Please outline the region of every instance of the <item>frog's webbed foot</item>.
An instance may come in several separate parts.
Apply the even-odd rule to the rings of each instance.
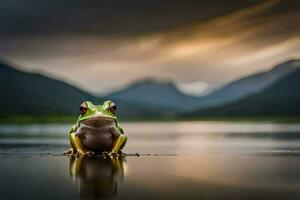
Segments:
[[[114,155],[114,153],[107,151],[103,151],[102,154],[104,157],[113,157]]]
[[[89,157],[97,155],[94,153],[96,152],[90,151],[78,151],[74,154],[76,157],[80,157],[89,156]]]
[[[122,153],[122,151],[116,151],[118,152],[114,151],[110,151],[112,152],[106,152],[106,156],[113,157],[122,157],[122,156],[126,154]]]
[[[119,157],[119,154],[116,152],[112,152],[108,154],[111,156],[114,157]]]
[[[63,154],[68,155],[73,155],[74,153],[74,149],[72,148],[69,149],[63,152]]]
[[[104,151],[103,150],[102,155],[106,157],[109,156],[110,152],[106,151]]]
[[[97,154],[95,152],[91,151],[87,151],[87,153],[86,151],[84,155],[89,156],[95,156]]]

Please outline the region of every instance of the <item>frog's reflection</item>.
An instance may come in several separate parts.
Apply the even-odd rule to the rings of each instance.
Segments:
[[[97,199],[113,197],[117,194],[117,187],[119,182],[123,181],[124,177],[124,165],[123,167],[124,158],[113,158],[81,157],[70,157],[70,174],[73,178],[76,186],[76,188],[80,195],[80,199]]]

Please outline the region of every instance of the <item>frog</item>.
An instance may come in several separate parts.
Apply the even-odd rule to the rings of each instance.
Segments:
[[[108,155],[118,155],[122,154],[122,150],[127,142],[127,137],[124,132],[124,131],[119,125],[118,119],[116,114],[117,108],[116,104],[112,100],[108,100],[98,105],[93,104],[91,101],[85,101],[80,104],[79,109],[80,113],[78,118],[76,122],[72,127],[69,133],[69,139],[71,148],[65,152],[66,154],[79,155],[87,155],[100,153],[104,153]]]

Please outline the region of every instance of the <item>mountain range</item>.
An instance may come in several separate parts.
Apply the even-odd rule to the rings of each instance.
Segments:
[[[181,117],[187,117],[220,116],[300,116],[300,67],[292,72],[274,82],[274,83],[269,85],[265,87],[262,91],[249,94],[247,97],[238,99],[238,100],[210,108],[199,109],[192,112],[186,113]]]
[[[39,114],[43,115],[52,114],[77,114],[79,104],[85,100],[90,100],[96,103],[100,103],[106,99],[110,99],[116,102],[118,106],[118,111],[121,118],[159,118],[190,117],[213,116],[244,116],[267,115],[300,115],[300,110],[299,106],[300,98],[300,60],[290,60],[276,66],[270,70],[254,74],[234,81],[212,91],[208,94],[202,97],[189,96],[184,94],[177,88],[175,83],[171,81],[164,81],[153,79],[146,79],[135,82],[124,88],[101,97],[97,97],[62,81],[51,78],[40,74],[24,72],[5,63],[0,63],[0,89],[1,95],[0,102],[2,115],[11,114]]]
[[[176,113],[183,112],[187,109],[185,105],[196,102],[198,99],[197,97],[189,96],[182,93],[176,86],[176,84],[171,81],[165,81],[154,79],[149,78],[147,79],[141,80],[134,83],[125,88],[115,92],[106,95],[103,99],[110,99],[118,103],[130,102],[132,105],[129,110],[136,107],[136,106],[141,107],[147,110],[147,113],[140,114],[155,117],[157,116],[172,117],[176,115]]]
[[[199,108],[205,108],[218,106],[227,103],[246,97],[253,94],[261,92],[265,89],[278,81],[282,78],[294,71],[300,68],[300,61],[296,60],[290,60],[277,65],[270,70],[262,72],[256,73],[252,75],[241,78],[235,81],[229,83],[219,88],[214,90],[208,94],[198,100],[195,105],[192,105],[192,109]]]

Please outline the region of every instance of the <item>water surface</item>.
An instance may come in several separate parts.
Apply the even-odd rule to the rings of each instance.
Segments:
[[[296,124],[216,122],[164,122],[162,123],[121,123],[129,138],[125,151],[132,154],[138,152],[142,156],[130,156],[120,159],[86,158],[74,158],[61,155],[62,151],[68,148],[67,134],[70,124],[55,124],[41,125],[37,124],[25,125],[0,125],[0,155],[1,159],[0,172],[1,181],[0,186],[0,199],[121,199],[262,199],[300,199],[300,125]]]

